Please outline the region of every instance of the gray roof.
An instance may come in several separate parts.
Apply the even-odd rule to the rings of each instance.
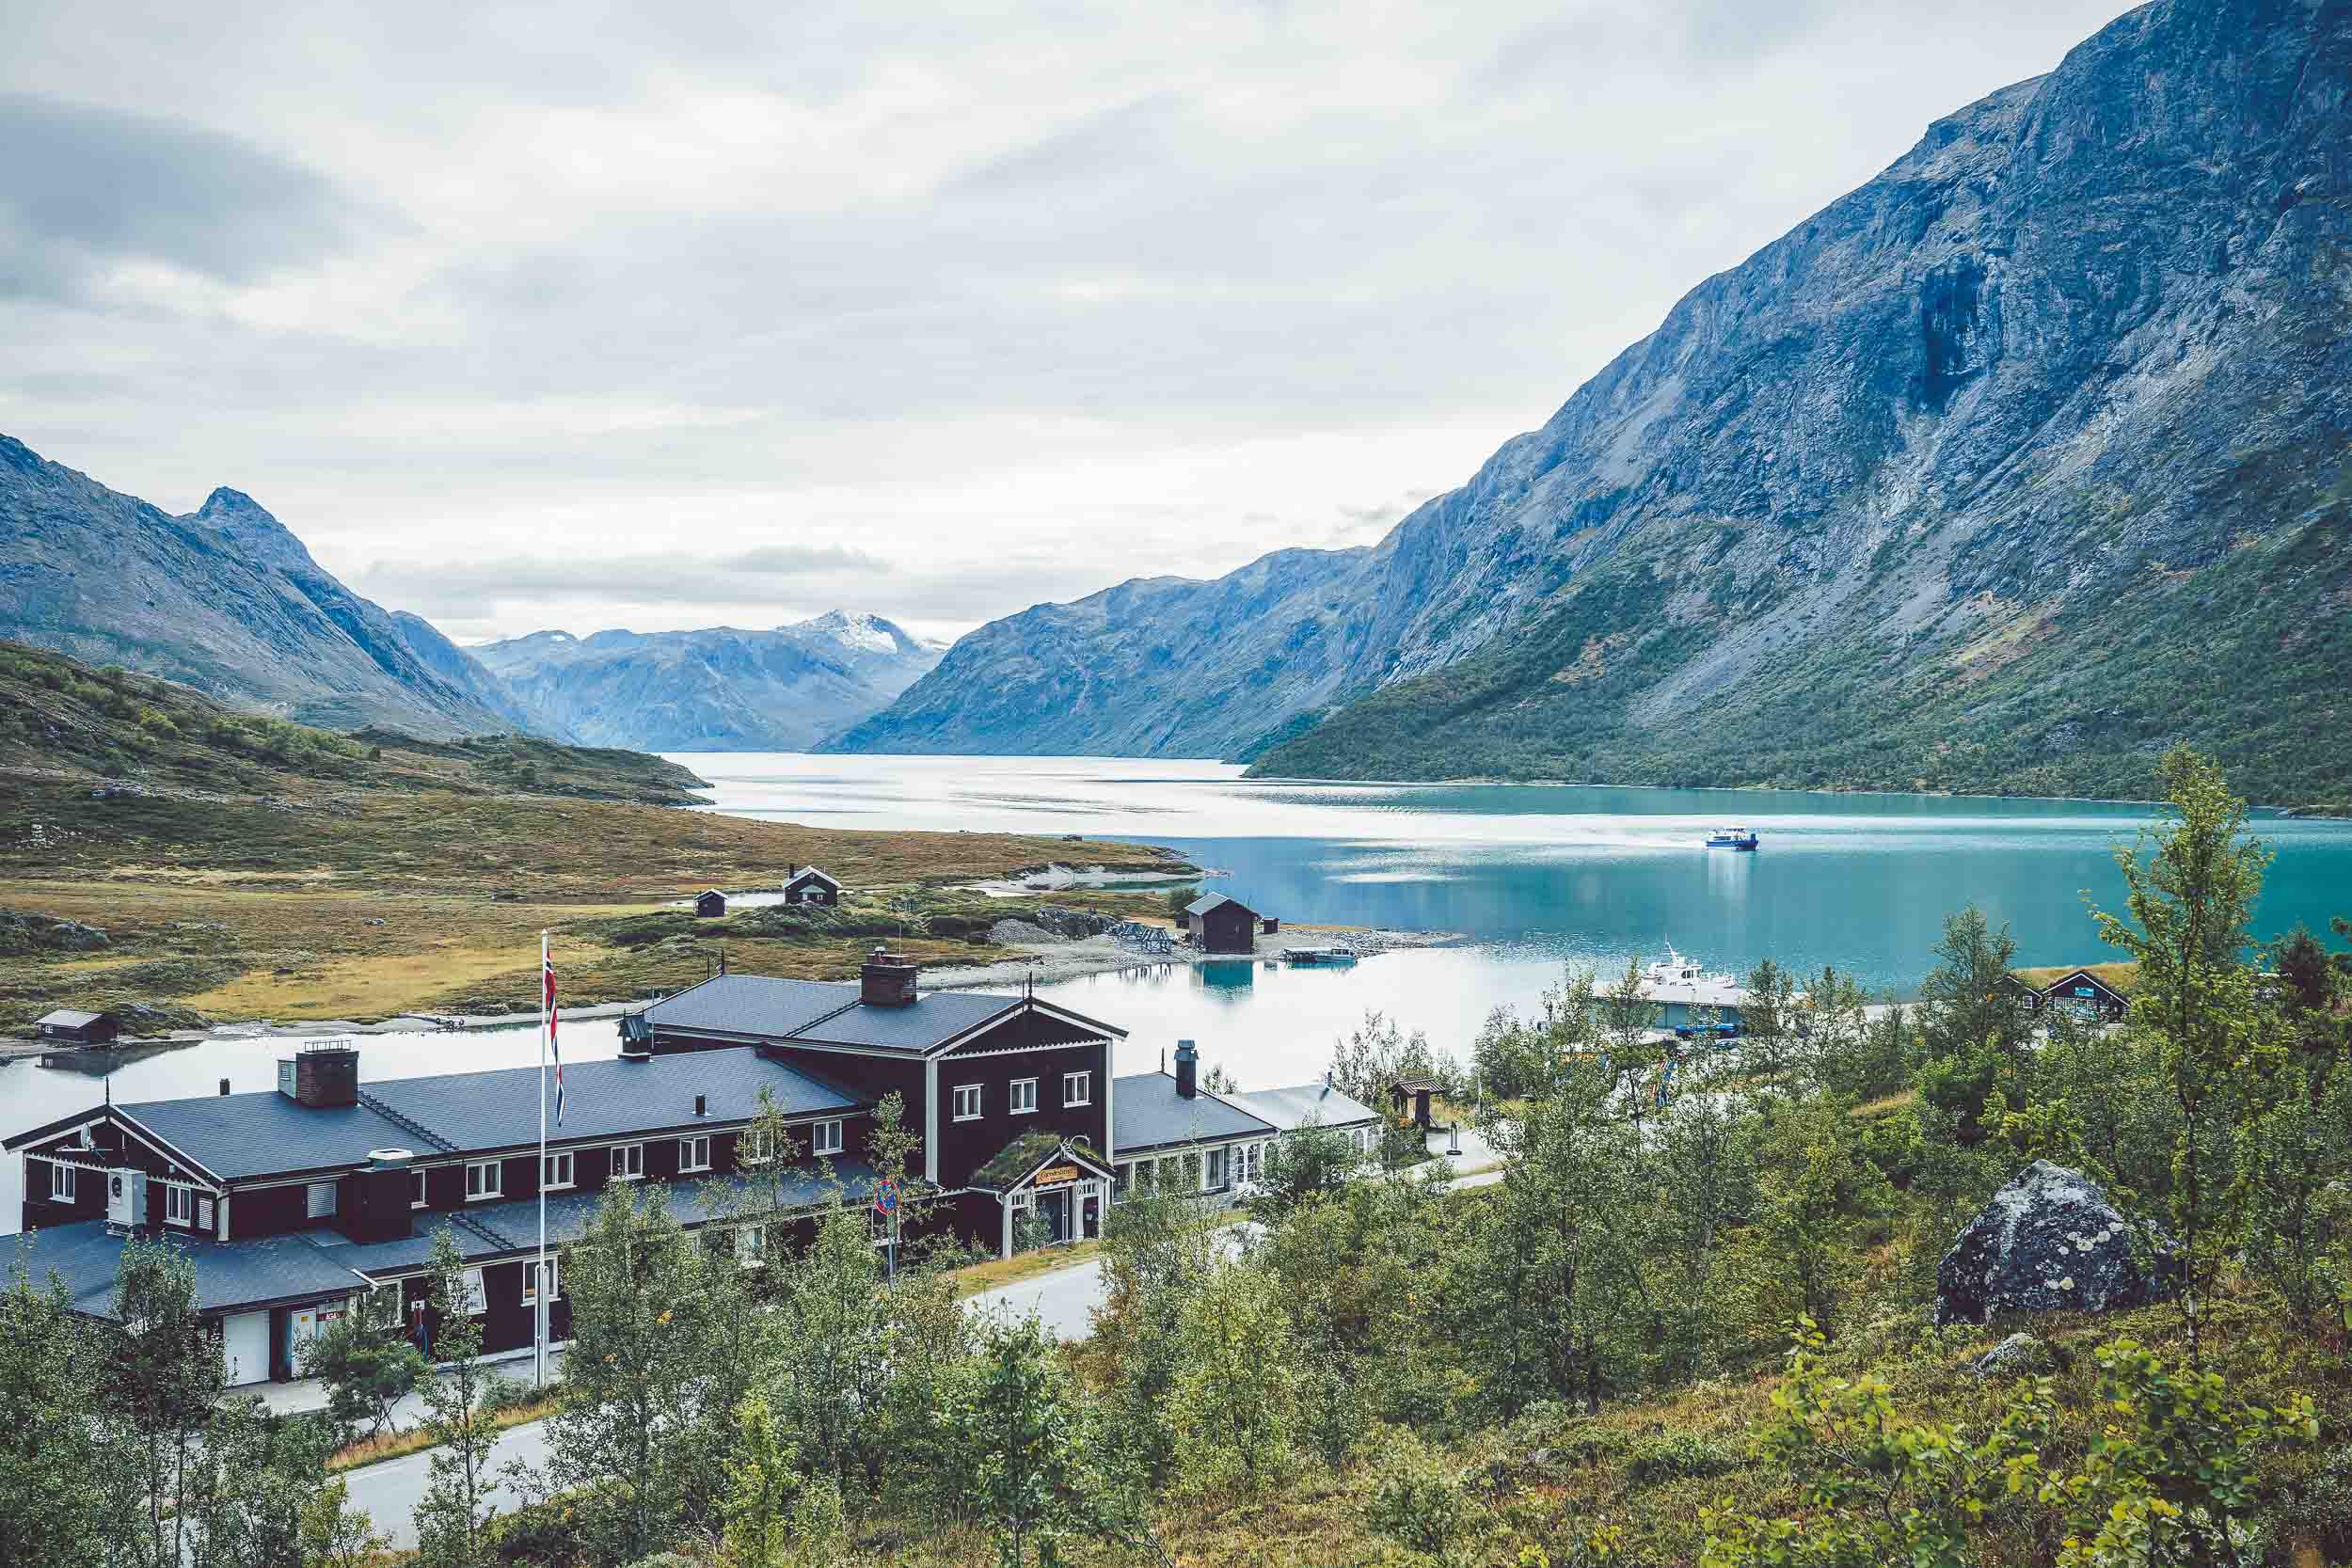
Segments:
[[[899,1006],[869,1006],[862,1004],[796,1031],[796,1039],[919,1053],[943,1043],[997,1017],[1020,1008],[1021,997],[954,991],[921,992],[914,1003]]]
[[[331,1229],[303,1233],[331,1261],[380,1277],[422,1269],[430,1260],[435,1237],[445,1229],[453,1236],[462,1259],[470,1262],[514,1250],[511,1243],[469,1224],[470,1214],[446,1212],[419,1216],[419,1227],[408,1237],[375,1243],[355,1243]]]
[[[82,1027],[109,1016],[105,1013],[61,1008],[54,1010],[38,1021],[39,1025],[54,1025],[63,1027]]]
[[[759,1114],[759,1091],[769,1089],[780,1113],[789,1117],[853,1109],[864,1102],[849,1091],[747,1048],[679,1052],[635,1061],[609,1058],[575,1062],[565,1067],[564,1119],[560,1127],[553,1123],[553,1071],[546,1079],[550,1144],[751,1119]],[[470,1073],[372,1081],[361,1087],[367,1101],[432,1134],[443,1149],[501,1149],[537,1142],[541,1105],[536,1066]],[[697,1119],[692,1105],[697,1095],[706,1097],[706,1116]],[[364,1158],[365,1146],[350,1157]]]
[[[784,885],[787,888],[810,878],[820,879],[837,890],[842,886],[839,880],[818,866],[808,865],[790,877]]]
[[[1115,1079],[1113,1085],[1112,1158],[1123,1158],[1136,1150],[1239,1136],[1275,1133],[1279,1128],[1205,1090],[1188,1101],[1178,1096],[1174,1077],[1155,1072]]]
[[[300,1233],[225,1243],[167,1232],[161,1239],[192,1263],[198,1307],[210,1310],[348,1294],[368,1285]],[[52,1271],[58,1275],[76,1311],[110,1318],[118,1262],[126,1239],[110,1233],[104,1221],[91,1220],[39,1229],[25,1238],[34,1282],[44,1283]]]
[[[731,1213],[730,1198],[747,1200],[759,1194],[759,1179],[746,1175],[642,1183],[641,1192],[661,1201],[672,1219],[684,1226],[695,1226]],[[469,1226],[503,1242],[501,1251],[529,1250],[536,1245],[539,1206],[535,1197],[470,1208],[462,1216]],[[547,1201],[547,1236],[549,1245],[577,1242],[588,1229],[604,1193],[596,1190],[548,1194]],[[787,1210],[823,1203],[829,1187],[814,1164],[787,1166],[780,1172],[778,1199]],[[849,1204],[867,1202],[877,1177],[869,1164],[855,1159],[834,1159],[829,1163]]]
[[[1212,892],[1204,895],[1186,907],[1186,914],[1204,914],[1225,904],[1231,903],[1254,916],[1255,911],[1222,893]]]
[[[366,1104],[336,1108],[305,1107],[274,1090],[121,1104],[115,1109],[217,1178],[230,1180],[271,1173],[330,1169],[360,1164],[372,1148],[419,1148],[417,1133]]]
[[[858,987],[850,983],[805,981],[743,974],[724,974],[703,982],[645,1007],[644,1016],[657,1027],[749,1037],[782,1037],[858,1002]]]
[[[1380,1119],[1380,1114],[1329,1085],[1318,1084],[1252,1091],[1236,1091],[1222,1096],[1231,1102],[1263,1119],[1284,1132],[1311,1122],[1326,1126],[1344,1126]]]

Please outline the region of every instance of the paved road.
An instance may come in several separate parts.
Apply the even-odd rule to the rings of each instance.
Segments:
[[[376,1528],[390,1535],[396,1549],[413,1549],[417,1544],[413,1512],[425,1491],[431,1449],[346,1472],[350,1503],[369,1513]],[[493,1474],[516,1458],[533,1465],[544,1463],[548,1455],[545,1422],[535,1422],[510,1429],[502,1434],[488,1463]],[[501,1511],[513,1507],[516,1500],[501,1486],[495,1489],[495,1500]]]

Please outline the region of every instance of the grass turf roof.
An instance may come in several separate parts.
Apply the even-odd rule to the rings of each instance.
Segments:
[[[974,1173],[969,1181],[974,1186],[1002,1193],[1018,1183],[1066,1144],[1099,1163],[1103,1158],[1083,1136],[1068,1135],[1052,1131],[1041,1130],[1023,1133]]]

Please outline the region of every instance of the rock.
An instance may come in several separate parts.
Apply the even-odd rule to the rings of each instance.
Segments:
[[[1973,1363],[1971,1369],[1979,1377],[1991,1377],[2003,1372],[2036,1370],[2046,1365],[2048,1358],[2043,1343],[2033,1336],[2021,1331],[2010,1335],[1998,1345]]]
[[[1986,1322],[1997,1312],[2072,1309],[2104,1313],[2137,1306],[2170,1293],[2169,1239],[2156,1233],[2157,1256],[2153,1276],[2135,1255],[2133,1228],[2095,1182],[2071,1169],[2039,1160],[2001,1189],[1960,1234],[1937,1268],[1936,1324]]]
[[[1056,934],[1025,920],[1006,919],[996,923],[989,931],[990,940],[998,945],[1010,946],[1028,946],[1055,942],[1060,940]]]

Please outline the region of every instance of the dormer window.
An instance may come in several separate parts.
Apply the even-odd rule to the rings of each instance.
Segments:
[[[813,1130],[813,1152],[821,1156],[838,1155],[844,1148],[844,1124],[840,1119],[817,1122]]]
[[[469,1202],[482,1201],[502,1196],[502,1162],[494,1161],[470,1162],[467,1165],[467,1198]]]

